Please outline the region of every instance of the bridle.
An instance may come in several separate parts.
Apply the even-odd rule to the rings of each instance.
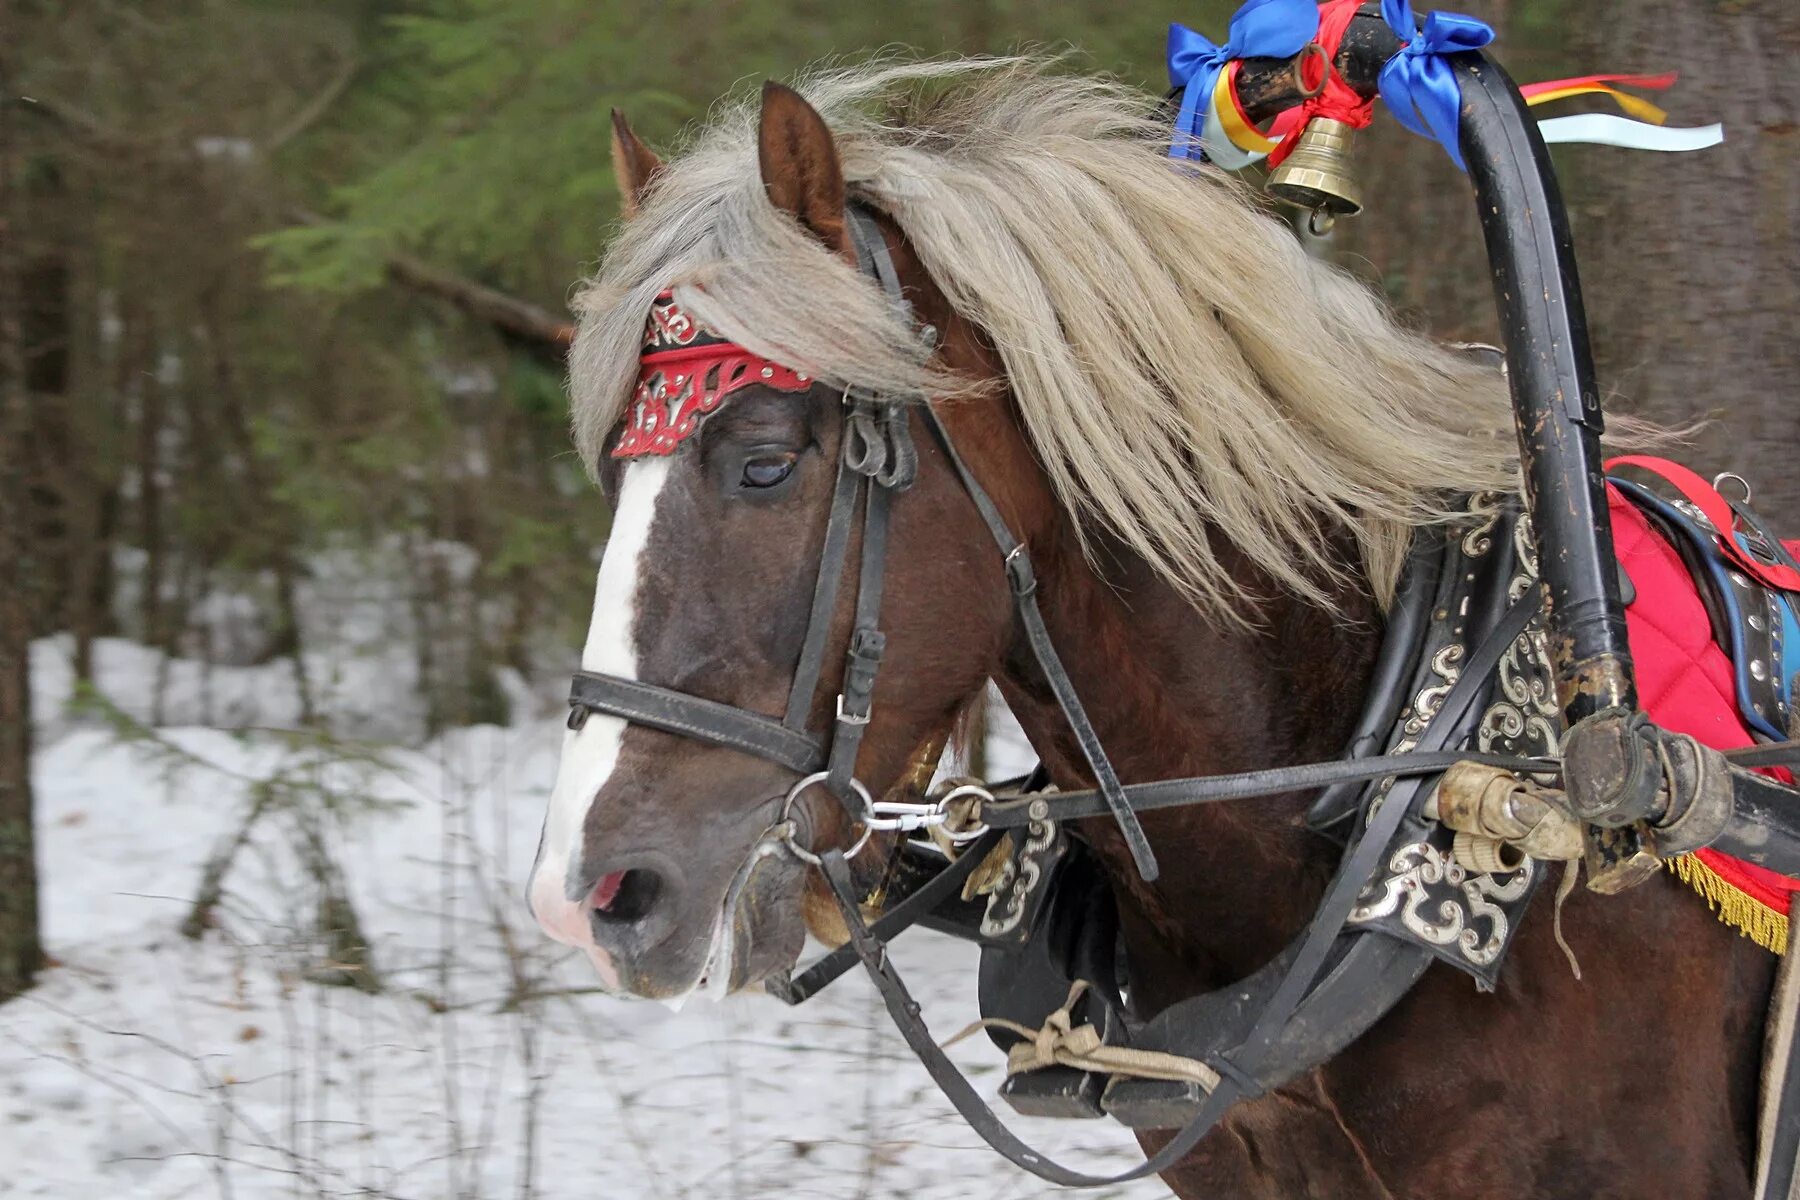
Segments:
[[[1049,636],[1036,596],[1038,584],[1029,554],[955,448],[939,416],[920,397],[893,397],[850,387],[845,393],[845,431],[807,629],[782,719],[637,680],[587,671],[575,673],[570,694],[572,729],[594,711],[763,758],[796,773],[770,837],[824,876],[850,938],[781,990],[791,1004],[802,1000],[860,961],[904,1038],[964,1119],[1000,1154],[1041,1178],[1069,1187],[1110,1185],[1165,1172],[1187,1156],[1235,1103],[1332,1056],[1387,1011],[1423,972],[1426,960],[1381,958],[1383,938],[1362,938],[1346,952],[1346,922],[1414,806],[1409,797],[1381,804],[1352,830],[1337,870],[1308,925],[1259,975],[1261,1008],[1238,1012],[1231,1040],[1203,1056],[1219,1080],[1157,1153],[1133,1169],[1111,1176],[1092,1176],[1049,1161],[1012,1134],[938,1046],[886,951],[886,941],[952,895],[1003,834],[1040,822],[1111,816],[1142,878],[1153,881],[1158,869],[1136,812],[1440,774],[1456,764],[1474,762],[1546,778],[1560,772],[1558,760],[1460,750],[1453,742],[1457,720],[1473,711],[1501,657],[1529,627],[1542,602],[1536,586],[1510,605],[1468,654],[1459,678],[1441,699],[1437,718],[1407,753],[1374,754],[1354,746],[1348,758],[1225,775],[1122,785],[1103,749]],[[909,423],[915,413],[935,441],[994,538],[1025,638],[1083,753],[1095,788],[1000,798],[989,787],[965,784],[924,804],[875,799],[855,771],[887,642],[879,624],[892,502],[915,480],[918,461]],[[976,844],[869,925],[848,862],[878,833],[949,825],[956,801],[976,801],[956,835]],[[860,506],[863,526],[853,623],[833,723],[822,737],[807,728],[847,565],[849,538]],[[852,203],[845,216],[859,265],[899,313],[912,320],[889,250],[871,213]],[[805,794],[823,785],[863,830],[848,848],[818,850],[802,843],[793,816]],[[1734,764],[1754,766],[1794,760],[1794,744],[1727,752]],[[938,331],[919,325],[920,349],[933,352]],[[1176,1006],[1203,1005],[1211,993]]]
[[[784,800],[780,828],[789,846],[802,861],[818,866],[820,856],[794,837],[793,812],[808,791],[823,785],[863,830],[846,857],[860,851],[877,831],[903,832],[947,823],[955,797],[943,796],[928,805],[875,799],[856,774],[857,759],[871,714],[874,685],[887,647],[880,623],[892,502],[916,480],[918,460],[909,421],[915,411],[944,453],[993,536],[1003,560],[1017,613],[1034,655],[1075,734],[1107,809],[1118,823],[1143,878],[1155,880],[1158,870],[1147,840],[1049,637],[1036,598],[1036,579],[1028,553],[955,449],[946,428],[927,402],[850,388],[844,392],[845,425],[830,511],[804,639],[782,719],[778,721],[760,713],[638,680],[582,670],[573,675],[569,726],[577,730],[592,711],[765,758],[800,775]],[[863,531],[853,621],[833,723],[823,739],[808,731],[807,721],[823,671],[828,639],[845,573],[852,526],[860,507]],[[911,311],[886,242],[871,212],[853,203],[846,210],[846,223],[860,269],[880,286],[889,303],[911,323]],[[917,327],[922,354],[935,350],[939,332],[926,324]],[[968,826],[955,836],[968,841],[982,831]]]

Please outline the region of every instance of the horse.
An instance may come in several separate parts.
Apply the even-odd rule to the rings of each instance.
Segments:
[[[615,512],[581,665],[779,718],[804,645],[852,390],[880,390],[928,405],[1035,564],[1041,614],[1114,765],[1128,782],[1234,771],[1335,756],[1350,731],[1409,544],[1461,513],[1458,497],[1520,489],[1505,385],[1495,367],[1407,330],[1364,285],[1307,255],[1285,227],[1224,173],[1170,162],[1158,97],[1016,59],[883,62],[822,72],[717,110],[680,155],[663,161],[615,113],[613,157],[625,214],[597,275],[580,290],[570,373],[576,442]],[[1440,964],[1363,1037],[1291,1083],[1242,1102],[1164,1178],[1179,1197],[1748,1197],[1752,1190],[1757,1078],[1775,959],[1717,922],[1680,882],[1665,872],[1621,898],[1576,893],[1561,917],[1581,978],[1558,948],[1547,903],[1532,908],[1490,995]],[[808,930],[834,944],[845,932],[817,876],[767,840],[795,773],[763,758],[598,714],[567,733],[528,896],[548,934],[587,953],[608,992],[667,1001],[752,987],[795,963]],[[887,551],[884,661],[855,769],[876,795],[916,772],[995,682],[1058,787],[1092,787],[1094,779],[1018,623],[992,539],[941,446],[920,438],[915,483],[894,502]],[[1146,882],[1114,823],[1096,818],[1078,830],[1103,865],[1116,903],[1134,1007],[1146,1012],[1251,974],[1303,928],[1329,881],[1338,847],[1306,826],[1307,794],[1145,813],[1141,825],[1164,870]],[[661,453],[624,455],[648,314],[658,301],[787,374],[777,387],[751,379]],[[873,213],[912,313],[908,323],[858,269],[845,211],[852,202]],[[857,830],[821,789],[798,807],[811,846],[848,847]],[[809,728],[829,726],[840,681],[827,671],[808,700]],[[827,662],[841,661],[851,635],[853,596],[835,606]],[[879,885],[886,836],[852,860],[860,887]]]

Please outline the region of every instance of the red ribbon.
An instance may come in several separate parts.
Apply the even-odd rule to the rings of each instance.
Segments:
[[[1521,95],[1527,99],[1539,94],[1571,88],[1601,85],[1621,85],[1649,90],[1665,90],[1671,88],[1678,80],[1678,72],[1668,72],[1656,75],[1599,74],[1528,84],[1520,87]]]
[[[1361,0],[1329,0],[1320,6],[1320,21],[1317,43],[1324,52],[1326,73],[1323,89],[1300,106],[1298,127],[1303,130],[1307,122],[1316,117],[1338,120],[1353,128],[1365,128],[1372,122],[1374,99],[1361,97],[1350,87],[1336,67],[1336,59],[1348,26],[1361,7]],[[1299,142],[1299,137],[1286,137],[1269,155],[1267,161],[1270,167],[1278,166],[1292,151]],[[1312,80],[1301,80],[1310,87]]]

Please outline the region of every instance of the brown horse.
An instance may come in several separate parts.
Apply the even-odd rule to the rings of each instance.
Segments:
[[[1454,495],[1515,484],[1505,391],[1490,371],[1405,332],[1359,286],[1309,259],[1229,181],[1163,159],[1153,97],[1024,64],[958,63],[840,71],[718,115],[683,156],[663,164],[619,120],[614,151],[628,216],[582,306],[572,374],[578,439],[616,510],[582,665],[780,717],[805,633],[851,385],[926,396],[1032,556],[1050,631],[1121,777],[1150,781],[1334,757],[1346,739],[1381,639],[1384,606],[1413,530],[1448,518]],[[1369,1033],[1321,1068],[1237,1108],[1167,1180],[1190,1197],[1748,1197],[1756,1080],[1774,961],[1666,876],[1617,899],[1577,894],[1563,920],[1584,974],[1576,981],[1552,937],[1548,897],[1531,912],[1492,995],[1440,964]],[[839,938],[816,878],[765,840],[794,773],[737,752],[599,715],[569,733],[529,894],[550,934],[587,951],[611,991],[661,999],[748,986],[795,961],[806,927]],[[857,773],[879,795],[996,680],[1058,785],[1093,782],[1016,624],[993,541],[938,447],[920,437],[917,482],[894,502],[883,624],[888,645]],[[1332,873],[1338,847],[1305,828],[1306,795],[1146,814],[1162,877],[1143,883],[1110,823],[1082,828],[1113,879],[1136,1006],[1146,1012],[1252,973],[1306,924]],[[729,340],[819,383],[806,391],[749,385],[710,412],[670,454],[613,458],[652,300],[669,287],[688,311]],[[915,318],[939,332],[930,357],[855,265],[843,213],[852,199],[878,212]],[[824,799],[806,809],[814,845],[848,843],[849,823]],[[827,662],[842,662],[854,596],[842,595]],[[829,670],[815,697],[811,728],[826,728],[839,681]],[[880,842],[854,864],[878,872]]]

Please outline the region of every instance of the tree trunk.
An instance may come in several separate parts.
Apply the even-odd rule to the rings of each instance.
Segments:
[[[300,569],[292,545],[296,535],[254,436],[232,353],[226,315],[218,309],[224,297],[215,289],[202,301],[202,328],[213,369],[214,397],[233,448],[239,459],[248,500],[245,527],[251,541],[250,553],[268,565],[275,580],[275,611],[271,655],[290,657],[299,702],[301,724],[310,725],[317,722],[312,687],[305,666],[297,592]]]
[[[1800,336],[1800,106],[1786,80],[1800,51],[1800,5],[1790,0],[1471,0],[1466,8],[1500,30],[1494,53],[1520,82],[1595,72],[1681,72],[1677,87],[1656,99],[1671,111],[1671,125],[1725,124],[1725,146],[1675,155],[1590,146],[1559,147],[1556,157],[1571,217],[1601,387],[1609,409],[1680,427],[1709,417],[1714,423],[1672,454],[1708,474],[1730,468],[1753,482],[1757,504],[1780,532],[1800,537]],[[1406,133],[1383,111],[1355,152],[1370,213],[1346,224],[1329,252],[1342,264],[1373,280],[1423,327],[1440,336],[1494,341],[1499,335],[1470,192],[1435,146]],[[1580,111],[1576,104],[1561,104],[1549,116]]]
[[[32,607],[27,452],[31,413],[26,389],[20,317],[22,306],[18,238],[20,234],[15,105],[6,88],[12,77],[0,63],[0,1001],[28,989],[43,958],[39,935],[31,776],[31,742],[29,664]]]
[[[1581,54],[1596,69],[1628,72],[1679,69],[1683,77],[1665,102],[1676,126],[1724,122],[1726,144],[1693,154],[1663,155],[1604,148],[1580,148],[1584,170],[1570,193],[1601,387],[1618,396],[1612,407],[1677,425],[1702,417],[1718,418],[1681,457],[1706,474],[1731,468],[1754,484],[1756,505],[1786,537],[1800,536],[1800,141],[1800,102],[1792,88],[1793,63],[1800,54],[1800,4],[1781,0],[1590,0],[1570,28],[1588,33]]]

